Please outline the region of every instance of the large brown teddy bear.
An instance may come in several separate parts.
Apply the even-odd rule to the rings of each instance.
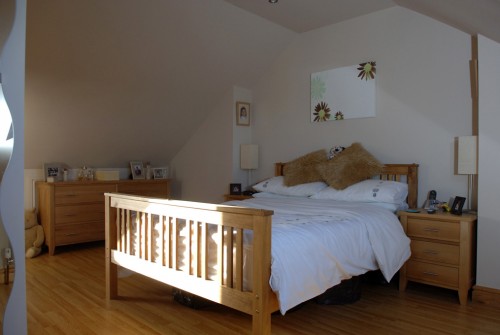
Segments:
[[[37,216],[35,209],[31,210],[25,210],[25,242],[26,258],[31,258],[35,257],[40,254],[42,250],[42,246],[44,242],[44,234],[43,227],[38,224]]]

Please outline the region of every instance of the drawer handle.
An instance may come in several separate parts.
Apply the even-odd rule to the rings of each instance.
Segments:
[[[68,217],[74,217],[78,215],[74,214],[66,214],[63,216]]]
[[[434,255],[438,255],[439,253],[438,251],[432,250],[425,250],[424,253],[427,254]]]
[[[422,272],[426,275],[433,276],[437,277],[438,275],[437,273],[425,271],[426,272]]]
[[[426,227],[428,228],[424,228],[424,231],[431,232],[438,232],[441,230],[437,228],[432,228]]]
[[[63,235],[67,236],[75,236],[80,234],[77,233],[67,233]]]

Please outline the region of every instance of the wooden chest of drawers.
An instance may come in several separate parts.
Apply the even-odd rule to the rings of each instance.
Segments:
[[[475,280],[476,230],[476,216],[465,214],[460,216],[444,213],[428,214],[423,211],[418,213],[399,212],[400,220],[404,230],[411,240],[411,257],[400,271],[400,290],[405,291],[408,280],[442,287],[458,291],[460,304],[466,304],[468,297],[468,292]]]
[[[104,192],[115,192],[165,198],[169,197],[169,180],[121,180],[114,181],[56,182],[52,183],[42,182],[36,182],[39,218],[45,232],[45,242],[49,249],[49,254],[53,255],[57,246],[86,242],[104,240]]]

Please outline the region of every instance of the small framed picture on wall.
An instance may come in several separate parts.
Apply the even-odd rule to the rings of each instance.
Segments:
[[[251,114],[250,107],[250,103],[244,102],[236,102],[236,124],[239,126],[250,126],[250,118]]]

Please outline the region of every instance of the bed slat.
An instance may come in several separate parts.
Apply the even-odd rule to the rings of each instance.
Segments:
[[[201,265],[200,263],[201,268],[201,272],[200,277],[205,280],[209,279],[208,278],[208,273],[207,250],[208,252],[207,245],[207,224],[206,222],[202,222],[201,227],[201,246],[200,251]]]
[[[235,250],[236,250],[235,258],[235,262],[236,262],[234,274],[236,283],[235,287],[238,291],[243,289],[243,234],[243,230],[239,229],[236,232]]]
[[[177,233],[178,229],[177,225],[178,221],[178,219],[173,217],[171,218],[172,226],[172,230],[171,232],[172,236],[170,239],[172,240],[171,257],[171,268],[175,270],[178,270],[177,257],[177,250],[178,250],[177,246],[179,242],[178,239],[179,237]]]
[[[224,242],[223,226],[219,225],[217,228],[217,236],[218,240],[217,247],[217,263],[219,267],[218,270],[218,276],[217,280],[220,285],[223,285],[223,273],[225,269],[224,264],[223,254]]]

